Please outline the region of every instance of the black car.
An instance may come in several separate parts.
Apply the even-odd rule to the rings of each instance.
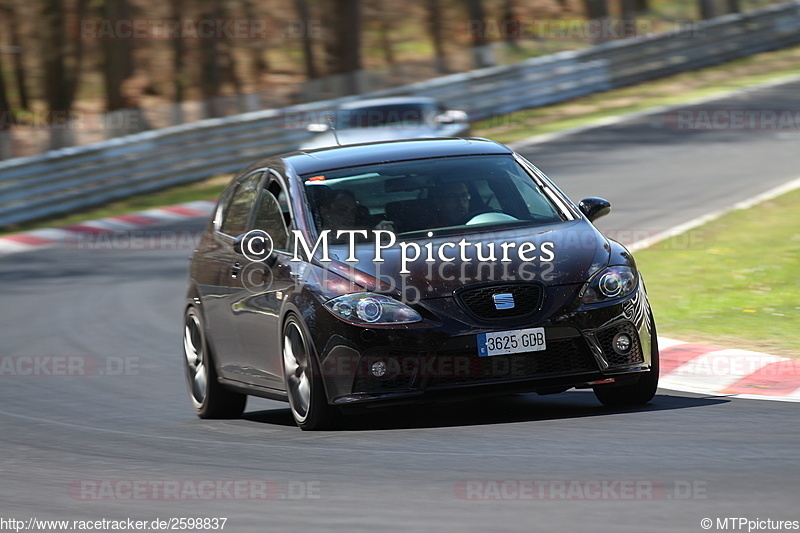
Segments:
[[[590,197],[575,205],[534,165],[498,142],[475,138],[411,140],[363,144],[291,153],[259,161],[237,175],[223,194],[192,258],[185,312],[186,375],[194,407],[201,418],[240,417],[248,394],[289,402],[296,423],[305,430],[337,426],[341,413],[374,406],[518,392],[557,393],[573,388],[592,388],[603,405],[642,404],[653,399],[658,381],[658,352],[655,326],[642,279],[631,254],[620,244],[604,237],[591,222],[611,210],[608,201]]]

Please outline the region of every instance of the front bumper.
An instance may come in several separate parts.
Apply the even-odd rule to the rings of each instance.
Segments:
[[[318,316],[315,338],[320,359],[320,367],[329,402],[336,405],[427,401],[441,397],[520,392],[557,392],[613,378],[619,382],[635,379],[635,374],[650,371],[651,353],[650,311],[642,286],[630,296],[612,304],[566,305],[555,313],[539,314],[525,323],[513,322],[490,326],[476,323],[443,298],[436,315],[449,317],[440,324],[402,328],[369,328],[347,324],[326,313]],[[486,357],[478,357],[477,333],[515,329],[544,326],[547,349],[541,351]],[[631,350],[617,354],[612,345],[613,338],[622,331],[632,338]],[[578,287],[559,287],[563,301],[575,302]],[[384,374],[376,378],[369,369],[378,361],[385,370]]]

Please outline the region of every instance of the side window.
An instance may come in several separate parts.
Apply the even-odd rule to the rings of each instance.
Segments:
[[[290,223],[290,216],[285,193],[277,181],[273,181],[268,188],[260,190],[256,216],[253,227],[267,232],[273,240],[274,249],[287,251],[289,242],[288,224]]]
[[[257,196],[263,172],[257,172],[241,182],[234,192],[229,204],[225,207],[220,227],[221,232],[233,236],[237,236],[245,232],[250,214]]]

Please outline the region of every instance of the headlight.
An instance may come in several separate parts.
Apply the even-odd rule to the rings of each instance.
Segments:
[[[340,296],[329,301],[324,304],[334,315],[346,321],[359,324],[401,324],[421,321],[422,318],[419,313],[410,307],[390,297],[379,294],[363,292]]]
[[[623,266],[613,266],[607,268],[592,279],[582,298],[583,303],[595,303],[603,301],[621,298],[628,296],[635,290],[637,283],[635,271],[629,267]]]

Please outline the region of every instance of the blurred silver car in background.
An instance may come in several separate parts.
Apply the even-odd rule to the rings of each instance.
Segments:
[[[461,137],[471,135],[467,112],[448,109],[433,98],[421,97],[396,97],[363,100],[347,103],[330,112],[330,120],[325,119],[307,125],[307,130],[318,135],[301,145],[300,149],[311,149],[331,146],[355,144],[378,141],[438,137]],[[335,134],[331,129],[335,127]]]

